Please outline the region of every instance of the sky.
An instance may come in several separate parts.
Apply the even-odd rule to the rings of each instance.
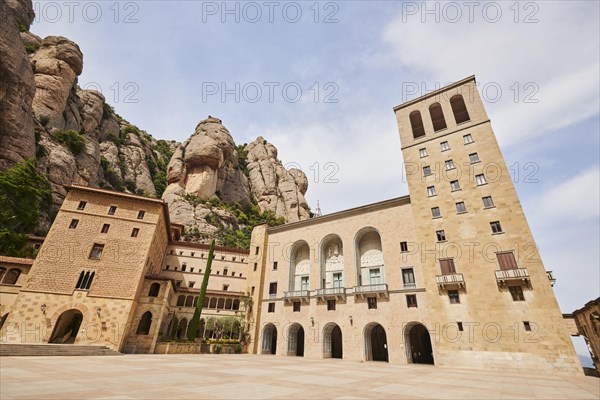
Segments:
[[[285,165],[302,169],[310,179],[307,200],[314,211],[318,200],[323,214],[409,194],[402,177],[403,163],[393,107],[454,81],[476,74],[480,92],[546,267],[557,275],[555,290],[562,312],[571,312],[600,295],[600,173],[600,48],[599,1],[476,2],[326,1],[271,2],[151,1],[107,1],[33,1],[36,18],[31,30],[41,36],[62,35],[78,43],[84,55],[84,70],[78,81],[82,87],[101,91],[118,113],[156,138],[183,141],[190,136],[198,122],[211,115],[221,119],[239,145],[261,136],[276,146]],[[586,353],[581,341],[575,342],[579,353]]]

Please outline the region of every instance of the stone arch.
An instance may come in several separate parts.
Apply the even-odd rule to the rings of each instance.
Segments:
[[[344,261],[344,252],[342,238],[336,234],[329,234],[322,239],[320,246],[319,259],[320,271],[318,287],[323,289],[337,287],[344,287],[343,279]],[[338,273],[340,278],[337,279],[338,275],[334,275]]]
[[[6,272],[6,268],[2,267],[0,267],[0,283],[1,283],[4,276]]]
[[[425,132],[422,117],[420,111],[416,110],[412,112],[411,112],[409,116],[413,137],[415,139],[425,136]]]
[[[210,299],[209,308],[213,309],[217,308],[217,298],[213,298],[215,297],[211,298]]]
[[[185,296],[183,295],[179,295],[177,301],[176,305],[179,307],[183,307],[185,304]]]
[[[292,323],[288,329],[288,345],[287,356],[295,356],[304,357],[304,351],[305,333],[303,327],[298,323]]]
[[[229,298],[225,300],[225,304],[224,308],[228,310],[231,310],[232,308],[232,299]]]
[[[148,294],[149,297],[158,297],[160,290],[160,283],[156,282],[155,282],[151,284],[150,287]]]
[[[8,317],[9,313],[4,314],[1,318],[0,316],[0,330],[1,330],[4,324]]]
[[[240,308],[240,301],[239,299],[235,299],[233,300],[232,309],[235,310],[239,310]]]
[[[185,307],[192,307],[193,305],[193,296],[189,295],[191,296],[187,296],[185,300]]]
[[[224,309],[225,299],[221,298],[219,298],[217,302],[217,307],[215,308],[220,309]]]
[[[263,327],[262,336],[261,354],[272,354],[272,355],[276,354],[277,342],[277,329],[274,324],[268,323]]]
[[[310,247],[307,242],[303,240],[299,240],[291,247],[290,254],[289,285],[290,291],[309,290],[310,284],[310,269],[311,265],[310,254]]]
[[[383,249],[381,236],[378,230],[372,227],[365,227],[358,232],[355,237],[356,262],[357,282],[357,286],[363,286],[381,283],[385,283],[385,266]]]
[[[186,337],[187,332],[187,328],[188,322],[186,318],[182,318],[179,323],[178,325],[177,334],[176,336],[181,339]]]
[[[455,118],[456,124],[459,124],[470,120],[470,118],[463,96],[458,94],[451,97],[450,102],[451,107]]]
[[[142,316],[138,324],[137,330],[136,331],[136,335],[148,335],[150,331],[150,329],[152,322],[152,314],[150,311],[146,311]]]
[[[371,322],[365,326],[364,331],[365,361],[383,361],[388,362],[389,360],[386,332],[382,325],[376,322]]]
[[[417,322],[412,322],[407,324],[404,330],[404,338],[406,354],[408,363],[421,364],[434,364],[433,348],[431,338],[428,330],[424,324]]]
[[[323,358],[343,358],[343,347],[342,332],[340,327],[336,323],[330,322],[323,327]]]
[[[436,132],[447,128],[447,126],[442,108],[440,104],[436,102],[429,107],[429,111],[434,130]]]
[[[54,326],[52,334],[48,343],[67,344],[72,344],[74,343],[79,332],[79,329],[83,320],[83,314],[78,308],[71,308],[66,310],[60,314]]]

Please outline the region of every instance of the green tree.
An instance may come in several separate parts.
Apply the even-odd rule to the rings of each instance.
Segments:
[[[21,256],[32,255],[24,249],[27,239],[27,235],[33,231],[37,224],[41,210],[49,210],[51,203],[51,189],[46,176],[37,171],[34,161],[26,160],[5,171],[0,171],[0,254],[12,256]]]
[[[210,246],[207,263],[206,270],[204,274],[203,280],[199,297],[198,299],[193,317],[188,328],[188,340],[191,341],[195,340],[199,324],[204,301],[206,294],[209,279],[211,271],[212,263],[214,256],[215,240],[213,239]]]

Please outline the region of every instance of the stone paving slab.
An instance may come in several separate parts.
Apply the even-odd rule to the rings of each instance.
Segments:
[[[0,357],[0,399],[226,399],[413,399],[600,399],[600,379],[586,376],[558,376],[458,369],[419,365],[398,365],[373,362],[369,363],[341,360],[322,360],[264,355],[127,355],[120,357]]]

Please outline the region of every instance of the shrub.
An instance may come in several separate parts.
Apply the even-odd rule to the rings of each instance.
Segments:
[[[64,145],[75,155],[79,155],[85,146],[85,141],[78,131],[71,130],[60,130],[53,133],[53,137],[60,143]]]
[[[39,119],[40,124],[44,127],[46,127],[50,120],[50,117],[46,115],[41,115]]]
[[[218,344],[214,345],[213,349],[215,354],[220,354],[222,350],[222,346],[221,344]]]
[[[236,354],[240,354],[242,352],[242,348],[240,344],[236,344],[234,347],[234,351]]]
[[[25,46],[25,47],[27,54],[32,54],[36,52],[39,49],[40,45],[36,43],[30,43]]]

